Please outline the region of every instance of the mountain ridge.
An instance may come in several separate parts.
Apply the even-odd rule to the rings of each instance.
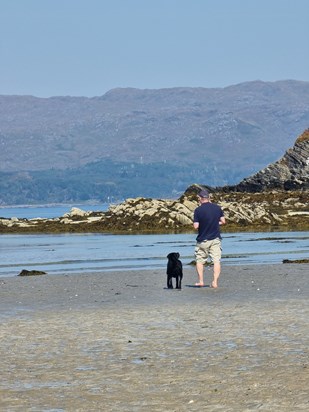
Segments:
[[[296,136],[309,126],[309,82],[288,80],[275,82],[254,81],[214,89],[200,88],[142,89],[126,88],[112,89],[103,95],[89,98],[64,96],[41,98],[30,96],[0,96],[0,174],[5,173],[1,179],[10,182],[13,190],[31,194],[37,190],[38,173],[45,176],[44,187],[57,181],[69,191],[74,182],[78,192],[78,182],[74,175],[79,177],[85,188],[92,183],[99,187],[115,186],[125,184],[127,190],[125,196],[146,195],[144,191],[149,185],[145,176],[160,167],[165,176],[176,183],[170,189],[182,192],[193,181],[203,181],[212,186],[223,186],[235,184],[280,158],[286,149],[292,145]],[[160,194],[159,188],[164,180],[163,174],[157,184],[158,190],[146,194],[155,197],[166,196],[166,190]],[[142,169],[137,173],[142,185],[140,192],[136,193],[136,181],[132,170]],[[99,162],[102,168],[95,175],[90,169],[98,170]],[[126,175],[132,177],[125,182],[120,180]],[[65,200],[79,200],[76,196]],[[18,187],[13,188],[14,183],[18,181]],[[102,192],[102,199],[108,194]],[[117,179],[112,177],[119,173]],[[41,202],[47,201],[43,196]]]

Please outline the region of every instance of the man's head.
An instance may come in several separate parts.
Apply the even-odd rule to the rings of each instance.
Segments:
[[[205,199],[209,199],[209,192],[207,190],[203,190],[201,191],[200,191],[198,195],[200,197],[198,198]]]
[[[208,191],[207,190],[203,190],[201,191],[200,191],[198,195],[200,203],[205,203],[210,201],[210,195]]]

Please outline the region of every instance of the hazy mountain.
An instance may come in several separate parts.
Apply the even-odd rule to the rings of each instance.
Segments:
[[[234,184],[280,158],[285,151],[309,125],[309,82],[291,81],[267,82],[255,81],[218,89],[194,88],[177,88],[153,90],[125,89],[115,89],[99,97],[66,97],[38,98],[30,96],[0,96],[0,171],[8,186],[18,181],[18,191],[22,194],[24,184],[28,185],[29,196],[37,189],[36,181],[44,176],[42,195],[36,196],[46,202],[47,185],[57,182],[66,190],[70,188],[69,176],[75,179],[77,193],[79,181],[85,185],[83,197],[92,197],[87,191],[88,182],[95,185],[104,199],[106,184],[122,194],[121,181],[128,195],[143,195],[151,176],[151,184],[155,189],[149,196],[158,197],[174,190],[182,191],[196,181],[215,186]],[[136,177],[141,183],[136,194]],[[163,187],[164,183],[173,182],[173,187]],[[160,170],[161,177],[152,175]],[[35,174],[37,170],[45,173]],[[7,192],[3,188],[4,198]]]

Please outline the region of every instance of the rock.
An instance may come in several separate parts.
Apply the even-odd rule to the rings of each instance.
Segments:
[[[247,178],[246,178],[237,185],[224,188],[224,191],[231,190],[242,192],[257,192],[268,191],[272,189],[286,190],[290,191],[292,190],[309,189],[309,129],[307,129],[297,139],[293,147],[288,150],[280,160],[268,166],[257,173]]]
[[[19,274],[18,276],[36,276],[48,274],[47,273],[43,271],[33,270],[29,270],[31,271],[23,269]]]
[[[283,262],[284,263],[295,263],[299,264],[300,263],[304,263],[308,264],[309,263],[309,259],[298,259],[292,260],[288,259],[284,259]]]
[[[69,213],[67,213],[62,217],[74,217],[76,216],[81,217],[88,216],[89,214],[89,212],[84,211],[81,209],[74,207],[72,207]]]

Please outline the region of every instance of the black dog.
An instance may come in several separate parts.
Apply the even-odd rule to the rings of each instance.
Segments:
[[[183,276],[182,262],[179,260],[180,254],[176,252],[177,253],[169,253],[167,256],[168,261],[167,266],[167,288],[169,289],[173,289],[173,285],[172,278],[176,278],[176,289],[181,289],[181,283]]]

